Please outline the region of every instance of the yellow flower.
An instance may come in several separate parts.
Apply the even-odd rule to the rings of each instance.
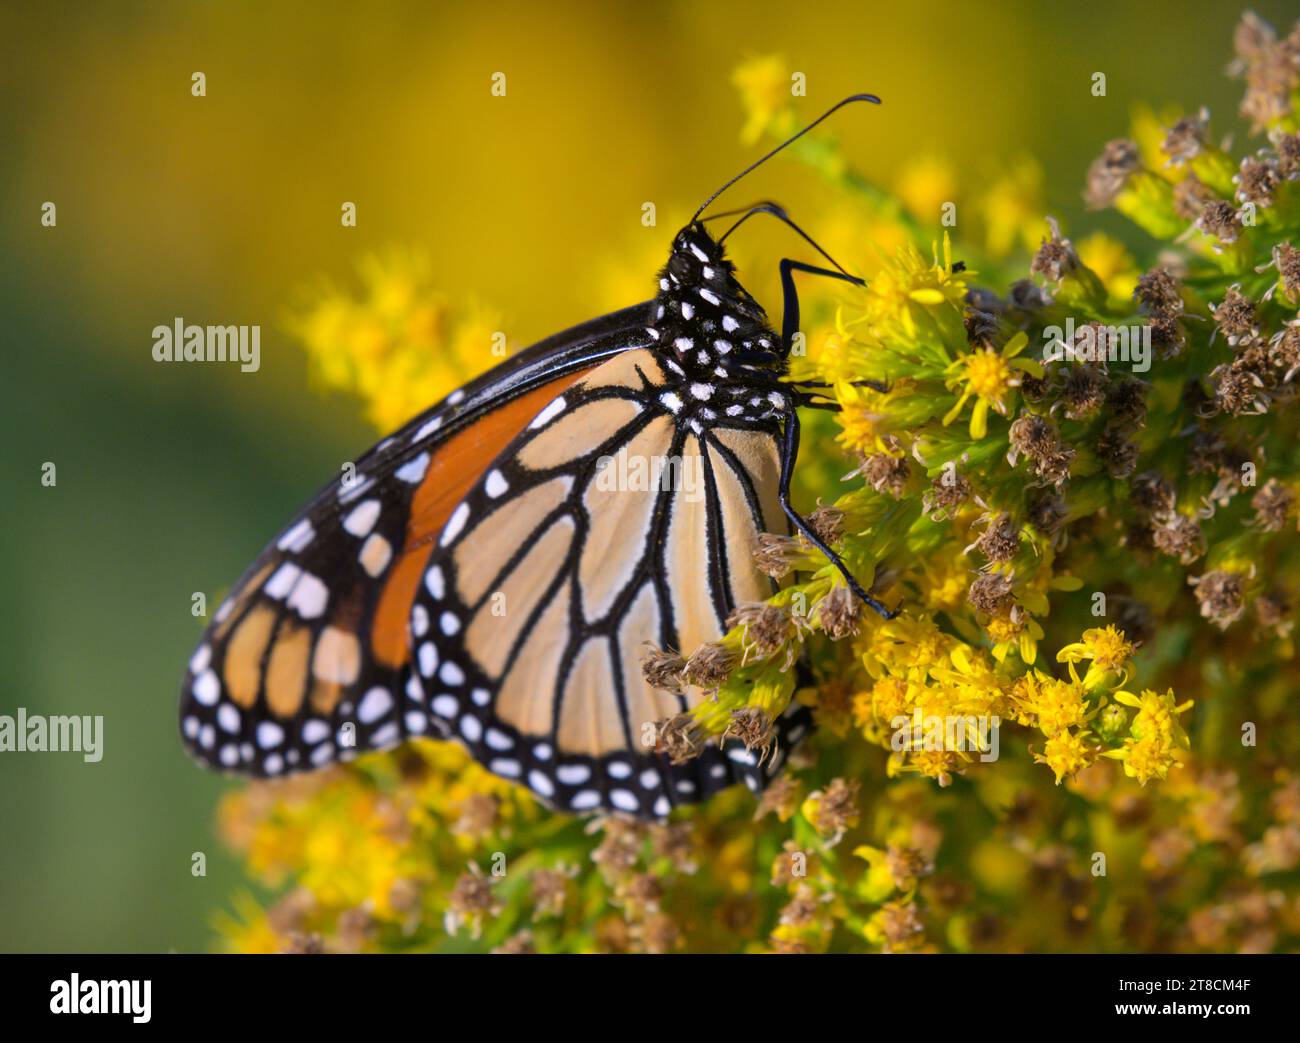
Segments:
[[[1084,631],[1081,641],[1065,646],[1058,652],[1057,661],[1072,664],[1088,659],[1092,662],[1082,684],[1089,689],[1095,688],[1105,680],[1109,674],[1121,675],[1121,684],[1127,673],[1127,666],[1135,651],[1134,646],[1126,640],[1124,633],[1112,624],[1102,628],[1092,628]]]
[[[863,899],[872,903],[882,902],[899,887],[895,876],[893,863],[887,850],[867,845],[863,845],[854,849],[853,854],[868,863],[868,870],[857,883],[857,888]]]
[[[1067,777],[1071,777],[1096,761],[1098,751],[1096,747],[1089,745],[1086,740],[1090,733],[1085,730],[1077,733],[1066,730],[1062,730],[1049,737],[1045,745],[1043,753],[1033,753],[1036,763],[1044,763],[1054,771],[1057,786]]]
[[[931,668],[930,675],[955,697],[956,704],[950,709],[959,714],[988,714],[1000,711],[1004,693],[1001,680],[981,650],[962,644],[955,644],[949,652],[948,663],[940,662]]]
[[[1121,749],[1108,751],[1103,755],[1122,761],[1126,775],[1137,779],[1143,785],[1152,778],[1165,779],[1169,771],[1190,747],[1188,738],[1176,716],[1194,705],[1191,700],[1177,705],[1171,688],[1164,695],[1146,689],[1140,698],[1126,691],[1119,691],[1114,694],[1116,701],[1138,709],[1130,728],[1130,734]]]
[[[886,676],[881,678],[869,689],[855,694],[853,702],[855,723],[869,741],[880,742],[887,739],[891,721],[910,712],[914,699],[915,685],[899,677]]]
[[[865,296],[865,316],[878,337],[896,336],[905,341],[915,340],[923,319],[932,323],[933,316],[927,318],[929,309],[951,309],[949,314],[959,324],[968,287],[967,278],[972,272],[954,272],[950,237],[945,233],[941,260],[936,244],[933,260],[929,264],[910,242],[899,248],[892,260],[883,266],[872,281]]]
[[[1086,692],[1081,684],[1053,679],[1039,672],[1020,678],[1012,691],[1012,697],[1026,714],[1032,715],[1038,728],[1044,735],[1051,737],[1064,730],[1084,724],[1096,714],[1097,708],[1089,704]]]
[[[906,207],[915,215],[924,220],[932,220],[938,217],[943,204],[955,201],[957,193],[957,184],[955,172],[951,163],[942,157],[931,154],[921,154],[908,161],[903,167],[898,178],[898,193]]]
[[[746,119],[741,135],[742,144],[752,145],[770,131],[780,135],[787,134],[793,117],[789,109],[791,94],[791,79],[787,61],[784,56],[774,54],[754,57],[742,63],[733,71],[732,80],[739,92]]]
[[[864,665],[873,676],[878,677],[887,672],[922,680],[932,665],[945,659],[954,639],[943,633],[931,620],[902,615],[875,628],[869,636],[863,656]]]
[[[1017,605],[1006,617],[992,617],[985,625],[985,630],[993,641],[992,654],[999,663],[1004,662],[1006,657],[1011,651],[1015,651],[1027,666],[1036,662],[1038,641],[1044,636],[1044,631],[1033,617]]]
[[[236,954],[276,954],[284,951],[286,940],[279,935],[271,924],[268,916],[251,893],[244,891],[234,897],[235,914],[220,913],[215,918],[217,928],[222,936],[224,951]]]
[[[471,300],[455,301],[434,288],[429,260],[419,253],[397,251],[364,257],[358,266],[363,289],[358,297],[334,288],[324,289],[304,310],[288,319],[289,330],[304,344],[318,379],[326,386],[356,393],[366,401],[370,420],[381,430],[390,430],[505,358],[506,346],[499,331],[502,324],[499,314]]]
[[[1036,361],[1016,357],[1028,346],[1028,336],[1022,330],[1009,339],[1000,351],[989,348],[976,350],[955,360],[949,367],[946,386],[951,390],[961,387],[963,394],[942,420],[945,427],[957,418],[972,395],[978,399],[971,415],[969,430],[972,439],[983,439],[987,433],[987,419],[990,408],[1006,417],[1008,410],[1008,397],[1012,389],[1019,386],[1022,372],[1041,377],[1043,369]]]
[[[1046,226],[1042,218],[1043,208],[1042,191],[1043,171],[1035,160],[1026,156],[1019,159],[1008,173],[997,178],[976,202],[976,209],[985,221],[985,240],[988,251],[995,258],[1001,259],[1017,248],[1032,250],[1036,248]]]

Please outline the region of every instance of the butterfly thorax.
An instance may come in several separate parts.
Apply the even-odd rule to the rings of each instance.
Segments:
[[[695,428],[713,422],[760,420],[781,414],[784,404],[778,378],[784,370],[780,340],[768,323],[765,312],[736,279],[734,265],[726,258],[723,249],[698,222],[683,229],[674,239],[669,261],[661,272],[648,330],[660,358],[677,385],[660,399],[680,420]]]

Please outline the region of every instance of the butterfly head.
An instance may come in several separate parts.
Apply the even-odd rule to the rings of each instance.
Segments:
[[[660,273],[652,325],[662,351],[688,372],[714,371],[734,352],[775,352],[778,339],[768,325],[764,311],[736,279],[734,266],[726,257],[722,245],[713,239],[701,222],[694,222],[681,230],[674,239],[667,264]]]

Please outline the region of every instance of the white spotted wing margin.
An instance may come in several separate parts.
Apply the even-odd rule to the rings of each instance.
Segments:
[[[419,562],[406,589],[400,583],[403,566],[430,552],[437,531],[418,537],[413,512],[421,495],[435,495],[433,463],[449,457],[440,451],[473,437],[487,419],[544,388],[644,343],[647,303],[598,319],[536,344],[438,403],[356,460],[353,480],[330,482],[266,547],[219,607],[191,659],[182,688],[179,719],[184,747],[199,763],[218,770],[260,777],[275,777],[349,759],[361,752],[391,747],[426,730],[430,716],[409,695],[411,600],[423,569]],[[481,448],[489,460],[502,446]]]
[[[739,782],[761,791],[808,726],[808,712],[795,706],[779,723],[777,746],[764,761],[732,740],[678,766],[655,750],[655,722],[688,709],[706,696],[691,688],[678,695],[654,689],[644,679],[639,665],[647,644],[689,652],[725,633],[725,620],[737,605],[769,597],[776,587],[754,565],[752,552],[762,531],[788,531],[777,497],[779,428],[770,419],[693,430],[663,404],[670,380],[651,351],[630,351],[604,364],[542,410],[456,508],[438,542],[412,606],[413,696],[423,702],[438,733],[458,739],[489,771],[527,786],[550,806],[577,813],[610,811],[652,820]]]

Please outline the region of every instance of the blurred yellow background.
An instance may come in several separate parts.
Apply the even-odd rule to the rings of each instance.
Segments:
[[[0,14],[8,54],[0,69],[0,235],[5,376],[0,382],[5,469],[0,713],[104,713],[107,754],[97,765],[70,754],[0,754],[0,949],[193,950],[210,945],[210,912],[228,902],[238,875],[212,838],[212,809],[224,783],[189,765],[174,734],[181,669],[203,622],[189,615],[192,592],[218,596],[284,519],[375,436],[355,400],[313,389],[305,356],[289,332],[289,315],[324,282],[353,286],[360,257],[397,246],[425,253],[431,281],[455,299],[471,296],[497,312],[513,347],[649,294],[673,224],[761,151],[740,141],[743,118],[731,71],[749,57],[780,53],[808,82],[799,110],[811,118],[848,92],[873,90],[886,104],[843,112],[831,127],[855,166],[888,191],[933,166],[932,196],[962,200],[963,186],[1039,166],[1045,210],[1069,222],[1080,214],[1083,172],[1104,141],[1124,133],[1136,101],[1210,107],[1227,124],[1240,87],[1204,72],[1227,65],[1238,6],[1211,2],[1147,5],[728,3],[293,4],[8,4]],[[152,328],[180,316],[193,323],[261,324],[261,370],[152,362]],[[729,205],[776,197],[814,234],[830,193],[806,166],[774,162],[726,198]],[[755,222],[741,251],[742,277],[769,307],[776,258],[797,251],[793,240]],[[1285,22],[1291,4],[1255,4],[1263,17]],[[57,463],[57,487],[40,486],[43,462]],[[343,202],[357,204],[357,228],[341,227]],[[43,202],[57,203],[57,227],[41,227]],[[191,855],[208,854],[208,876],[191,876]],[[642,226],[642,203],[657,204],[658,227]],[[1107,97],[1090,93],[1095,71],[1107,73]],[[191,95],[192,73],[206,74],[206,97]],[[496,72],[506,74],[506,97],[490,93]],[[1128,235],[1110,214],[1092,223]],[[833,244],[865,256],[870,244]]]

